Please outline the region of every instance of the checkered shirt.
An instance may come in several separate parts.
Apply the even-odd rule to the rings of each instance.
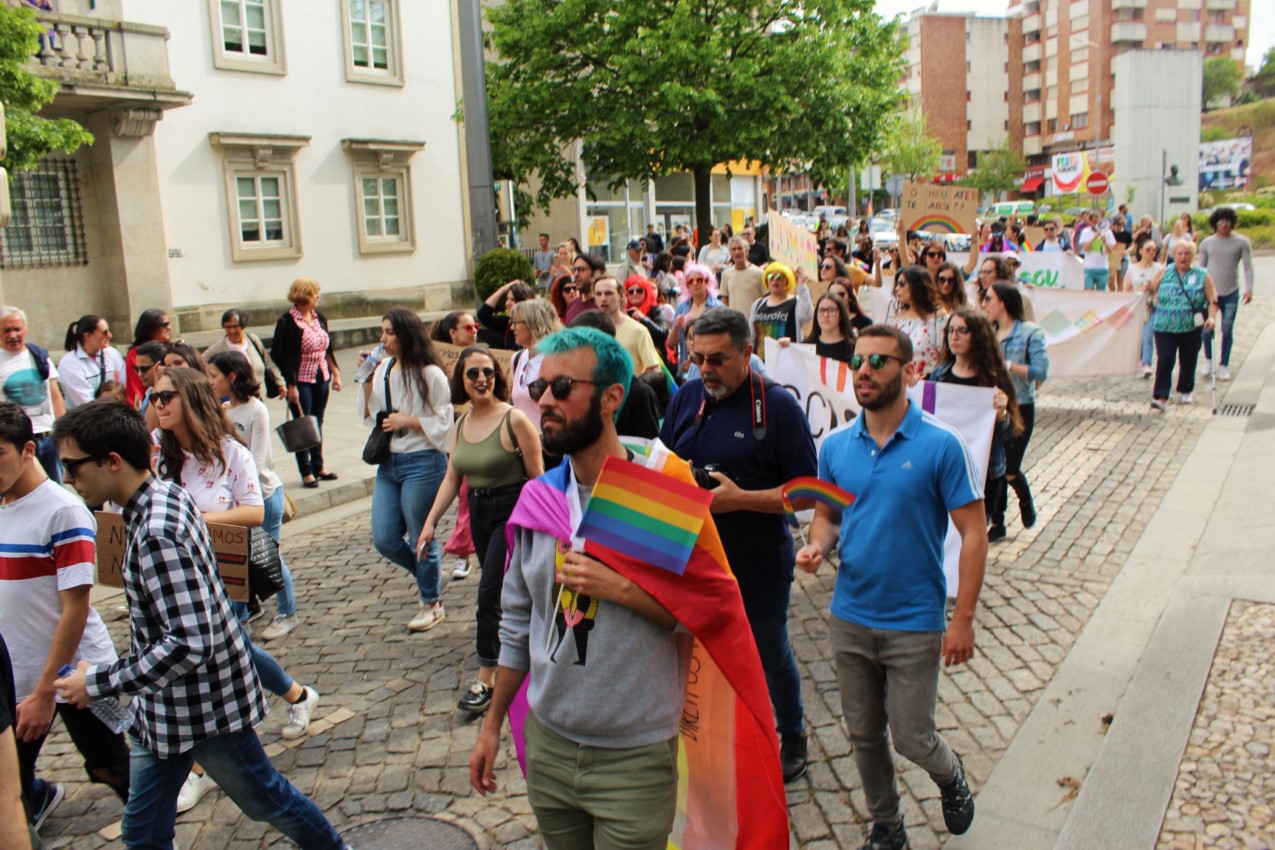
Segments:
[[[232,609],[218,572],[209,532],[191,496],[179,486],[151,476],[124,507],[126,546],[122,575],[129,609],[131,653],[113,664],[90,668],[86,686],[92,699],[128,693],[137,704],[137,719],[131,731],[149,751],[161,758],[174,756],[211,737],[252,728],[264,718],[267,704],[249,654],[248,642]]]
[[[295,306],[288,312],[302,333],[300,360],[298,368],[298,383],[315,383],[329,380],[331,376],[326,354],[329,344],[329,336],[320,323],[317,315],[312,314],[312,320],[307,322]]]

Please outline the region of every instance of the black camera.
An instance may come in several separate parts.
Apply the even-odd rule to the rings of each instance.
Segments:
[[[720,485],[720,481],[712,477],[709,473],[722,471],[718,464],[711,463],[701,467],[692,466],[691,470],[696,483],[701,489],[712,490],[716,488]]]

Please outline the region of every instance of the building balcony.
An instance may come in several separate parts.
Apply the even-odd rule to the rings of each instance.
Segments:
[[[1039,12],[1035,12],[1024,16],[1022,20],[1022,32],[1026,35],[1032,33],[1038,33],[1041,29],[1041,16]]]
[[[128,107],[151,106],[163,109],[187,105],[192,95],[177,89],[170,75],[167,52],[168,30],[162,27],[112,19],[37,11],[35,16],[46,28],[31,69],[38,75],[55,81],[62,86],[55,101],[56,108],[75,110],[85,109],[94,111],[115,106]]]
[[[1024,63],[1040,61],[1042,57],[1042,48],[1040,42],[1033,43],[1022,48],[1022,60]]]
[[[1022,119],[1023,123],[1037,123],[1041,121],[1042,111],[1042,106],[1040,102],[1028,103],[1022,106]]]
[[[1140,43],[1145,42],[1147,35],[1147,27],[1146,23],[1126,22],[1118,22],[1112,25],[1111,34],[1113,43],[1136,42]]]
[[[1037,155],[1043,152],[1043,137],[1039,135],[1023,138],[1022,147],[1022,153],[1026,156]]]
[[[1023,78],[1022,91],[1027,92],[1041,89],[1042,77],[1039,71],[1033,73],[1025,74]]]
[[[1210,43],[1222,42],[1227,43],[1234,42],[1236,37],[1235,27],[1227,24],[1209,24],[1204,29],[1204,41]]]
[[[1148,7],[1148,0],[1112,0],[1112,12],[1119,12],[1123,10],[1144,9]]]

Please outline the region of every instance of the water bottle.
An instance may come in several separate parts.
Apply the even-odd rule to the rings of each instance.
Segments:
[[[132,726],[136,713],[135,705],[131,702],[127,705],[123,704],[118,698],[102,698],[91,702],[89,708],[95,716],[115,734],[120,734],[125,732]],[[73,672],[75,668],[68,664],[59,669],[58,675],[64,678]]]
[[[385,346],[378,344],[355,370],[354,377],[356,382],[361,383],[367,381],[373,374],[377,366],[385,354]]]

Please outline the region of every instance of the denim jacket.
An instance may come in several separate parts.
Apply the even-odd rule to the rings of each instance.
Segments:
[[[1024,321],[1016,321],[1010,335],[1001,341],[1002,349],[1007,365],[1011,363],[1026,364],[1028,368],[1028,375],[1024,377],[1011,373],[1011,377],[1014,383],[1019,404],[1034,404],[1036,400],[1036,383],[1045,381],[1048,377],[1049,363],[1044,332],[1037,324]]]

